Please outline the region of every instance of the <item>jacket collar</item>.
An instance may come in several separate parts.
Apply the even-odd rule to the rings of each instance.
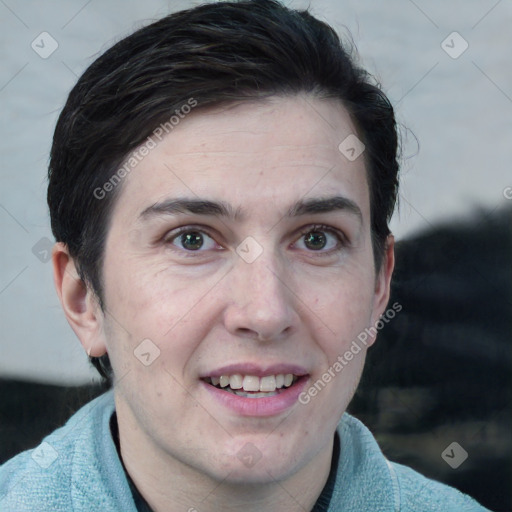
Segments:
[[[87,512],[91,510],[137,512],[123,467],[110,432],[110,419],[115,409],[113,390],[109,390],[82,408],[70,421],[71,430],[80,426],[72,458],[71,487],[71,498],[75,512]],[[357,419],[345,412],[337,428],[340,441],[337,467],[333,465],[329,479],[315,506],[314,511],[334,512],[338,510],[360,512],[364,510],[397,510],[398,491],[393,481],[387,461],[370,431]],[[93,444],[91,451],[91,439]]]

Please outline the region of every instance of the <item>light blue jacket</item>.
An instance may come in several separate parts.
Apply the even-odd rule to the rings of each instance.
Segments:
[[[110,390],[86,405],[70,418],[66,425],[47,436],[37,448],[20,453],[0,467],[0,512],[92,512],[137,512],[127,480],[110,431],[109,421],[114,410],[113,390]],[[387,461],[369,430],[354,417],[345,413],[338,428],[342,446],[335,485],[327,512],[399,512],[489,512],[471,498],[450,487],[426,478],[405,466]]]

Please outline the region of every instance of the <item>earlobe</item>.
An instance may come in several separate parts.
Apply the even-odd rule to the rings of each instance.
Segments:
[[[68,322],[89,356],[99,357],[107,353],[103,329],[103,314],[92,290],[80,279],[73,260],[65,244],[59,242],[53,247],[52,258],[55,287]]]

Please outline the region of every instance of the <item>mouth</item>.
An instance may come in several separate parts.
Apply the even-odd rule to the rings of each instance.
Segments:
[[[250,417],[269,417],[281,414],[293,407],[298,403],[299,396],[310,380],[310,375],[305,367],[287,362],[263,365],[250,362],[241,362],[226,365],[221,368],[213,369],[200,375],[200,381],[204,390],[213,401],[220,406],[221,410],[226,410],[239,416]]]
[[[289,373],[285,374],[274,374],[262,376],[236,374],[207,377],[201,379],[207,384],[222,391],[235,395],[239,397],[257,399],[273,397],[282,393],[293,386],[299,381],[307,377],[306,375],[299,375]]]

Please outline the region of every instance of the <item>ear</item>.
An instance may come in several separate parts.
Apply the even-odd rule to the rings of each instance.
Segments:
[[[395,246],[394,236],[390,234],[387,238],[385,244],[385,249],[380,269],[376,277],[375,284],[375,288],[371,321],[371,326],[375,326],[383,313],[384,313],[390,297],[391,280],[394,268],[395,261],[394,252],[394,244]],[[371,345],[375,341],[376,335],[372,336]]]
[[[52,258],[55,287],[68,322],[80,341],[89,356],[100,357],[107,352],[103,327],[103,314],[94,293],[79,276],[74,263],[65,244],[59,242],[53,247]]]

